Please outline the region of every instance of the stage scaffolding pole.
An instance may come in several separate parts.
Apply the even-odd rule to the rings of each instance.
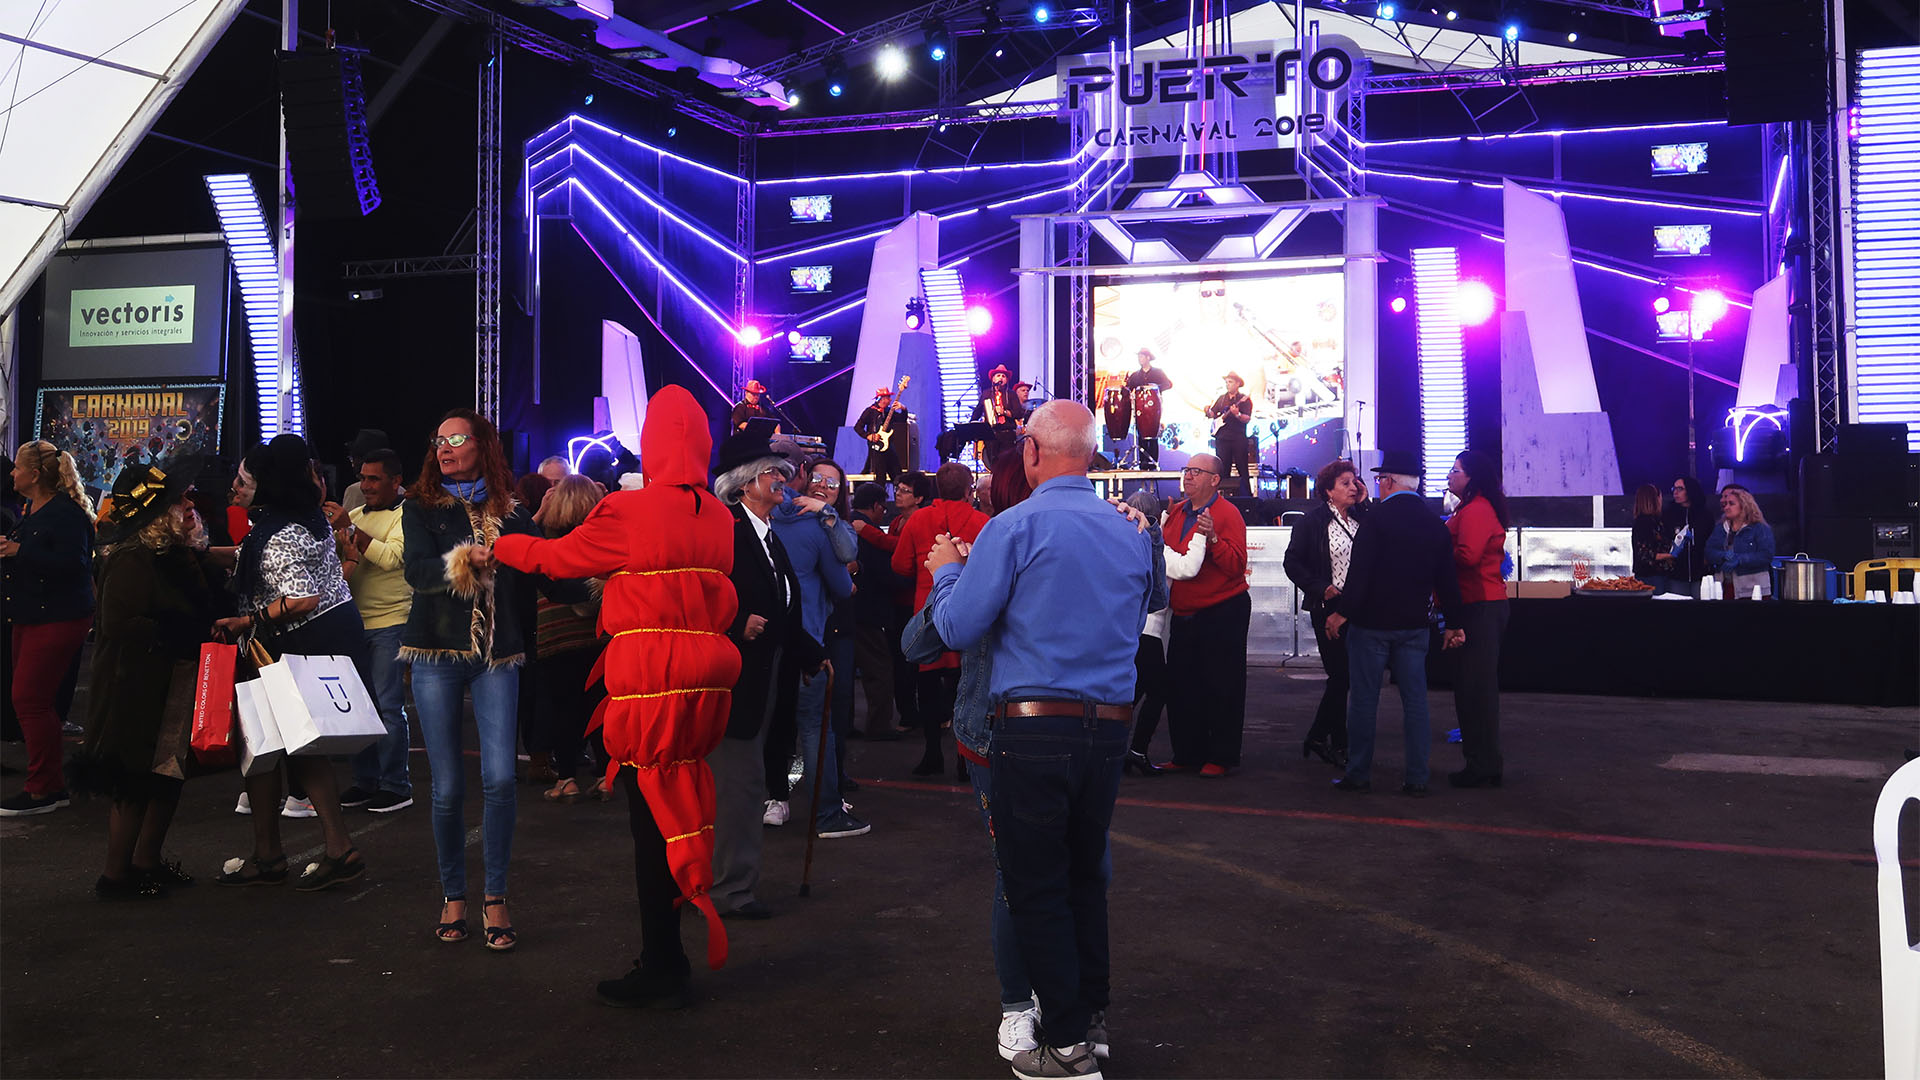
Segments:
[[[504,54],[501,37],[489,16],[486,26],[486,55],[480,64],[477,125],[477,180],[475,226],[476,407],[481,415],[499,425],[500,331],[501,290],[500,269],[502,219],[501,140]],[[532,376],[532,403],[540,404],[541,375],[536,352]]]
[[[755,218],[755,175],[757,167],[757,140],[749,136],[738,140],[738,176],[746,182],[734,185],[736,194],[736,248],[746,260],[736,265],[734,305],[737,329],[749,326],[753,297]],[[759,346],[744,344],[736,334],[730,391],[732,401],[740,399],[745,385],[752,377],[753,350]]]
[[[277,196],[280,289],[278,317],[280,346],[278,367],[277,402],[278,431],[261,431],[261,439],[270,439],[281,431],[298,432],[305,428],[301,418],[294,416],[295,396],[294,390],[298,361],[294,322],[295,277],[294,251],[296,206],[284,100],[279,103],[279,146]],[[281,33],[280,47],[288,53],[297,50],[300,43],[299,0],[282,0]]]

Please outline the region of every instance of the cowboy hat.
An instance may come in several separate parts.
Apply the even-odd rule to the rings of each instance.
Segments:
[[[756,379],[747,382],[743,388],[744,392],[756,394],[764,394],[768,392],[766,386]]]

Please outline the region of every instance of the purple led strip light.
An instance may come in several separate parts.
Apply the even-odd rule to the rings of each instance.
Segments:
[[[530,170],[538,169],[564,155],[577,155],[585,158],[656,211],[735,261],[744,264],[747,260],[731,246],[708,233],[695,224],[680,217],[664,204],[652,198],[586,149],[575,143],[568,143],[560,149],[529,165]]]

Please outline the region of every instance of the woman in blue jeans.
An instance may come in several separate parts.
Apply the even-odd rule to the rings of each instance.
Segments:
[[[465,776],[461,733],[463,696],[470,694],[479,738],[483,799],[482,844],[485,869],[483,927],[487,949],[510,951],[518,941],[506,905],[508,871],[515,817],[518,674],[526,649],[524,620],[532,611],[529,577],[492,561],[492,545],[503,532],[536,532],[527,511],[514,502],[511,472],[494,425],[467,409],[449,411],[438,428],[422,471],[403,505],[404,570],[414,595],[399,654],[410,663],[413,695],[432,774],[432,821],[444,901],[435,936],[452,943],[468,937],[464,813]]]

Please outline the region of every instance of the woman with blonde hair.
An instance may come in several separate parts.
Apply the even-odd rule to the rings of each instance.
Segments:
[[[599,598],[606,582],[598,578],[578,582],[591,589],[592,601],[568,604],[542,594],[537,599],[535,649],[528,680],[533,689],[536,740],[549,755],[557,780],[542,796],[549,802],[576,802],[589,792],[598,801],[609,798],[607,780],[602,774],[584,791],[577,778],[584,757],[602,771],[606,764],[604,745],[597,731],[591,738],[584,731],[599,694],[588,689],[589,675],[604,650],[605,640],[598,634]],[[568,474],[549,487],[532,519],[547,539],[559,539],[583,522],[604,495],[599,483],[581,474]]]
[[[1776,547],[1773,533],[1751,492],[1741,485],[1729,484],[1720,491],[1721,521],[1715,525],[1706,545],[1705,560],[1709,573],[1732,579],[1728,597],[1747,598],[1756,586],[1763,597],[1771,595],[1771,569]]]
[[[0,545],[0,571],[4,571],[4,597],[11,627],[11,698],[28,750],[28,773],[21,792],[0,801],[0,817],[47,814],[70,804],[62,773],[62,723],[54,704],[60,685],[82,647],[92,623],[95,603],[92,572],[94,506],[81,485],[73,457],[45,440],[36,440],[20,446],[10,475],[24,507],[23,516]]]

